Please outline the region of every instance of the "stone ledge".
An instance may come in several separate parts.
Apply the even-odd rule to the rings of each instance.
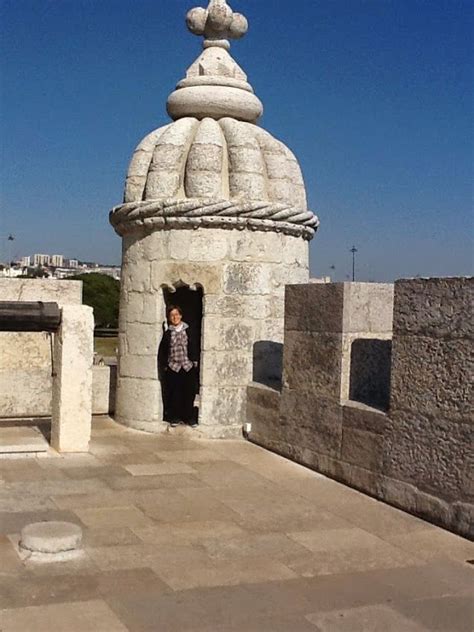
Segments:
[[[387,413],[362,403],[350,400],[345,400],[341,402],[343,411],[343,426],[383,435],[385,431],[387,419]]]

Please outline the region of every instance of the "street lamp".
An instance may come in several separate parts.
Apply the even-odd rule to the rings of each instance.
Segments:
[[[354,244],[350,250],[350,251],[352,254],[352,281],[355,281],[355,254],[359,251],[355,248]]]
[[[0,238],[4,239],[8,242],[12,242],[16,239],[15,238],[10,232],[8,235],[4,235],[0,236]],[[8,261],[8,267],[11,267],[12,251],[11,253],[11,244],[9,244],[10,248],[7,248],[6,257],[7,255]]]

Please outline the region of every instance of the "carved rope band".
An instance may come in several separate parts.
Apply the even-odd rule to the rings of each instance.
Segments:
[[[319,219],[310,211],[306,211],[284,203],[258,202],[259,201],[244,202],[237,200],[228,200],[214,201],[199,199],[188,199],[184,200],[158,200],[127,203],[114,207],[110,213],[110,221],[117,233],[122,236],[140,229],[150,231],[170,229],[183,229],[204,227],[264,231],[274,231],[310,240],[319,226]]]

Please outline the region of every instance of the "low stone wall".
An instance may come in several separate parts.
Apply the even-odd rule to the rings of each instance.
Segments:
[[[50,417],[52,412],[52,386],[54,335],[44,332],[0,332],[0,419]],[[60,305],[82,305],[82,281],[44,279],[0,279],[0,301],[33,301],[56,302]],[[109,414],[114,412],[117,366],[93,366],[93,385],[92,410],[94,415]]]
[[[31,366],[31,373],[15,368],[10,361],[9,366],[12,370],[2,375],[0,370],[0,405],[0,424],[2,419],[36,418],[50,417],[52,412],[52,380],[50,367],[43,370]],[[92,367],[92,415],[108,415],[114,413],[117,367],[115,366],[101,365]],[[0,342],[0,367],[9,359],[9,355],[2,356],[2,345]],[[15,388],[19,381],[23,384],[21,389]]]
[[[251,423],[250,440],[369,494],[464,535],[474,536],[472,517],[474,496],[469,459],[473,439],[471,378],[473,341],[471,310],[474,279],[419,279],[395,282],[395,292],[390,390],[390,408],[384,411],[346,398],[350,393],[351,373],[358,365],[348,363],[350,351],[348,340],[354,341],[356,332],[371,340],[389,341],[392,322],[391,291],[389,287],[374,288],[374,284],[344,284],[288,286],[286,300],[283,390],[279,393],[256,383],[248,386],[247,421]],[[361,296],[371,305],[361,309]],[[348,330],[358,319],[357,332]]]
[[[117,375],[117,365],[94,365],[93,370],[92,395],[92,415],[104,415],[113,414],[115,405],[115,399]]]
[[[38,332],[0,332],[0,417],[33,417],[49,416],[51,412],[52,362],[53,334]],[[0,279],[0,301],[32,301],[55,302],[61,307],[65,305],[82,305],[82,281],[43,279]]]

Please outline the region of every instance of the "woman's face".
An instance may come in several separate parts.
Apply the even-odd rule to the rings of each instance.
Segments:
[[[175,326],[179,325],[182,320],[182,317],[180,313],[177,309],[173,309],[169,314],[169,323]]]

